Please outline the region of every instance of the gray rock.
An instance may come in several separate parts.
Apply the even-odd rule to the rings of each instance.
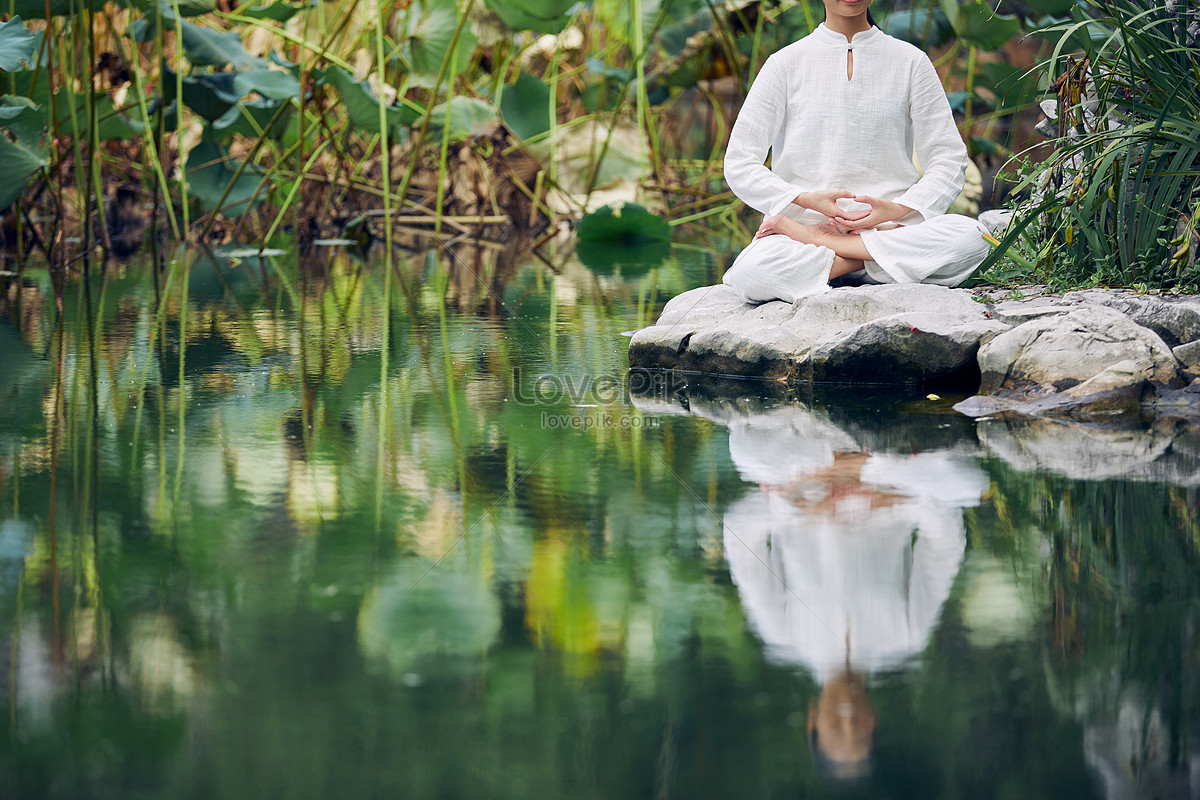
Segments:
[[[1177,388],[1181,385],[1175,357],[1159,336],[1116,311],[1102,306],[1086,306],[1064,315],[1034,319],[993,338],[980,349],[978,358],[981,374],[980,394],[954,406],[959,412],[978,417],[1005,411],[1028,415],[1133,410],[1158,388]]]
[[[1200,302],[1195,298],[1168,298],[1107,289],[1091,289],[1069,292],[1061,296],[1036,296],[1025,299],[1003,299],[996,302],[993,309],[996,318],[1011,324],[1018,324],[1041,316],[1065,314],[1084,306],[1099,306],[1111,308],[1125,315],[1138,324],[1155,332],[1170,346],[1174,347],[1200,339]]]
[[[795,305],[795,313],[787,324],[792,328],[820,332],[812,337],[814,341],[826,332],[844,330],[897,314],[916,312],[933,312],[950,320],[965,322],[987,319],[987,308],[975,300],[969,290],[922,284],[885,284],[837,289],[798,301]]]
[[[981,342],[1007,328],[989,317],[986,307],[973,299],[969,291],[929,285],[887,285],[835,289],[791,304],[775,302],[754,306],[741,303],[727,286],[703,287],[670,300],[656,324],[635,333],[630,344],[630,367],[690,370],[714,374],[812,379],[823,381],[903,384],[953,381],[960,378],[973,383],[975,375],[974,356]]]
[[[805,350],[805,344],[793,340],[780,325],[796,312],[791,304],[778,302],[750,305],[742,302],[729,286],[717,285],[690,290],[670,300],[656,324],[637,331],[630,341],[630,367],[673,369],[693,369],[721,374],[746,375],[765,375],[787,369],[792,363],[794,349]]]
[[[1064,305],[1083,305],[1104,306],[1120,312],[1138,324],[1157,333],[1168,346],[1173,347],[1200,340],[1200,303],[1194,298],[1167,298],[1101,289],[1067,292],[1061,299]]]
[[[1188,377],[1195,378],[1200,378],[1200,341],[1194,341],[1173,348],[1173,353],[1180,364],[1182,370],[1187,373]]]
[[[809,366],[814,381],[890,384],[947,385],[972,385],[978,378],[976,356],[981,343],[1008,329],[1001,323],[990,320],[959,322],[931,312],[916,312],[894,315],[872,321],[851,329],[827,334],[817,341],[810,352]]]
[[[1074,306],[1061,303],[1061,298],[1051,297],[1039,297],[1029,300],[1008,300],[997,303],[993,308],[994,318],[1011,325],[1018,325],[1031,320],[1047,316],[1058,316],[1076,310]]]
[[[1034,388],[1045,392],[1062,391],[1096,376],[1115,364],[1131,360],[1153,382],[1167,386],[1178,382],[1177,362],[1171,351],[1159,336],[1111,308],[1087,306],[1065,315],[1031,320],[994,338],[980,350],[981,394]]]
[[[891,284],[837,289],[790,304],[777,301],[758,305],[743,304],[731,289],[720,285],[693,290],[670,300],[656,324],[635,333],[630,344],[630,367],[692,371],[709,375],[751,376],[837,383],[979,387],[978,394],[954,407],[974,417],[996,414],[1049,415],[1128,411],[1151,405],[1173,416],[1200,416],[1200,392],[1182,385],[1200,376],[1200,299],[1164,298],[1093,289],[1056,296],[1039,293],[1045,287],[1029,287],[1028,299],[927,285]]]

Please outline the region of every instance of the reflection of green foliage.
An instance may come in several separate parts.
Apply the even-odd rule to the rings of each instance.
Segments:
[[[95,795],[93,780],[148,796],[370,796],[406,791],[438,797],[739,796],[1086,797],[1090,789],[1079,723],[1052,700],[1043,665],[1071,663],[1052,646],[1047,593],[1035,592],[1033,629],[998,646],[974,647],[964,621],[969,575],[961,577],[919,666],[868,681],[878,719],[873,777],[857,789],[830,785],[813,770],[804,729],[806,707],[819,688],[801,668],[772,662],[747,624],[721,552],[724,509],[749,491],[730,459],[726,429],[703,419],[663,416],[657,429],[552,429],[542,416],[636,415],[622,396],[527,402],[538,376],[625,375],[624,332],[666,300],[638,300],[660,283],[664,294],[712,282],[719,257],[686,244],[642,280],[597,279],[573,261],[557,272],[523,263],[500,286],[502,315],[455,310],[443,265],[417,284],[412,263],[388,273],[335,252],[304,261],[224,252],[168,266],[158,279],[135,264],[63,291],[62,360],[49,271],[28,269],[21,317],[1,323],[0,426],[0,521],[18,518],[35,539],[13,573],[23,594],[0,587],[0,612],[23,632],[7,644],[26,664],[70,653],[45,671],[62,691],[42,701],[18,680],[0,755],[0,791],[12,796]],[[965,517],[970,548],[1040,576],[1042,535],[1051,544],[1047,587],[1076,604],[1085,627],[1081,666],[1119,673],[1129,684],[1181,686],[1180,720],[1195,719],[1193,679],[1172,683],[1162,665],[1187,665],[1183,629],[1197,592],[1195,534],[1182,489],[1033,477],[988,461],[995,490]],[[976,448],[975,423],[873,398],[824,397],[831,420],[886,453],[926,447]],[[195,674],[195,692],[165,702],[131,677],[137,620],[151,614],[169,619],[176,634],[159,642]],[[50,508],[57,512],[55,572],[50,557]],[[51,402],[61,369],[61,409]]]
[[[409,559],[401,563],[395,573],[375,587],[365,598],[359,617],[359,640],[366,653],[385,659],[398,676],[414,670],[434,656],[453,662],[460,659],[470,662],[483,658],[496,639],[500,628],[499,602],[478,576],[454,571],[454,559],[443,562],[436,576],[425,579],[435,564],[422,560]]]

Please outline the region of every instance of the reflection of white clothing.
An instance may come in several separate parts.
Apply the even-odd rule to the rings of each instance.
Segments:
[[[855,439],[821,415],[790,406],[786,406],[749,417],[735,418],[729,421],[729,445],[733,463],[744,480],[762,484],[780,485],[800,480],[805,475],[833,463],[835,452],[853,452],[861,449]]]
[[[739,198],[766,215],[783,213],[807,225],[825,221],[823,216],[790,203],[801,191],[842,190],[898,202],[915,210],[899,222],[913,229],[864,232],[864,243],[876,261],[867,263],[868,275],[877,282],[930,282],[953,286],[965,279],[989,252],[976,222],[963,216],[943,216],[962,188],[967,154],[936,70],[922,51],[875,28],[856,34],[852,43],[822,24],[810,35],[772,55],[762,67],[734,124],[725,158],[725,180]],[[798,243],[780,235],[753,241],[739,256],[723,280],[749,301],[780,299],[791,301],[826,290],[834,253],[826,248]],[[853,50],[853,78],[847,78],[847,52]],[[912,158],[914,147],[925,174],[920,174]],[[769,149],[772,167],[763,166]]]
[[[775,659],[806,665],[820,680],[844,668],[848,653],[852,669],[865,672],[897,665],[924,649],[960,567],[965,544],[962,507],[977,505],[988,481],[971,458],[944,452],[927,452],[911,456],[871,455],[861,469],[862,502],[855,506],[855,495],[839,498],[832,508],[815,506],[829,490],[824,483],[804,480],[804,475],[833,464],[835,451],[857,450],[848,434],[795,407],[731,424],[730,455],[744,479],[774,485],[735,502],[725,514],[725,552],[748,619]],[[886,496],[886,501],[871,507],[870,495]],[[788,460],[787,452],[800,454],[799,460]]]

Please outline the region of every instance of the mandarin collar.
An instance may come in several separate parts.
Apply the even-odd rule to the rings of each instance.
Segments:
[[[812,33],[822,42],[847,48],[858,47],[884,35],[878,27],[873,26],[867,30],[855,33],[852,40],[848,41],[843,34],[834,31],[822,23]]]

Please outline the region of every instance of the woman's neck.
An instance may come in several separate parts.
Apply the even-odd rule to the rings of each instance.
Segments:
[[[856,33],[867,31],[872,27],[868,21],[865,12],[863,15],[854,17],[845,17],[832,14],[828,14],[824,22],[825,26],[835,32],[843,35],[850,41]]]

